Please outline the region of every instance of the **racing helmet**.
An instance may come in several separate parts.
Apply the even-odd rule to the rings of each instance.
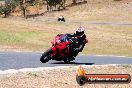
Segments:
[[[84,34],[85,28],[83,27],[79,27],[78,29],[77,27],[75,34],[78,36],[82,37]]]

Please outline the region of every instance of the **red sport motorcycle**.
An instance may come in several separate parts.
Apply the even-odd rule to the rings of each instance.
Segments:
[[[70,38],[65,34],[59,34],[61,35],[57,35],[53,40],[51,43],[52,43],[52,47],[45,51],[40,58],[40,61],[43,63],[45,63],[52,59],[53,60],[60,61],[64,61],[65,63],[69,63],[74,60],[76,59],[74,58],[73,57],[73,56],[78,54],[78,53],[82,51],[76,51],[76,48],[80,47],[79,46],[79,42],[78,44],[77,38],[74,37]],[[84,41],[83,48],[87,42],[85,39]],[[63,39],[65,42],[57,42]],[[65,40],[67,39],[68,41]]]

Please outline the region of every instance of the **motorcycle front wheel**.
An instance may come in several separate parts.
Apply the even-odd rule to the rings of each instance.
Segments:
[[[40,61],[43,63],[45,63],[49,61],[50,59],[50,54],[52,51],[51,47],[50,49],[46,50],[42,55],[40,58]]]

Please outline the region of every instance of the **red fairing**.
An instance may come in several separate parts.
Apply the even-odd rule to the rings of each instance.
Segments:
[[[51,57],[55,56],[57,52],[57,50],[53,45],[51,48],[53,53],[51,53]]]
[[[71,52],[67,49],[67,45],[71,43],[72,42],[67,41],[69,42],[60,42],[60,38],[64,35],[62,34],[63,35],[56,36],[52,42],[51,42],[53,46],[50,48],[52,49],[51,58],[57,54],[58,53],[59,54],[58,59],[60,56],[60,58],[66,55],[66,53],[69,54]],[[64,53],[65,53],[65,54],[64,55]]]
[[[61,43],[55,46],[57,47],[55,48],[60,48],[58,49],[62,50],[66,49],[68,44],[71,44],[68,42],[63,42]]]
[[[55,45],[60,43],[60,38],[64,35],[62,34],[60,35],[55,37],[53,41],[51,42],[54,46]]]

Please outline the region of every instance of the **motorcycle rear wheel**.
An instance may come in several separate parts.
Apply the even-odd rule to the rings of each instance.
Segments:
[[[51,48],[47,50],[42,54],[41,58],[40,56],[40,61],[43,63],[45,63],[49,61],[50,59],[50,54],[52,50]]]

